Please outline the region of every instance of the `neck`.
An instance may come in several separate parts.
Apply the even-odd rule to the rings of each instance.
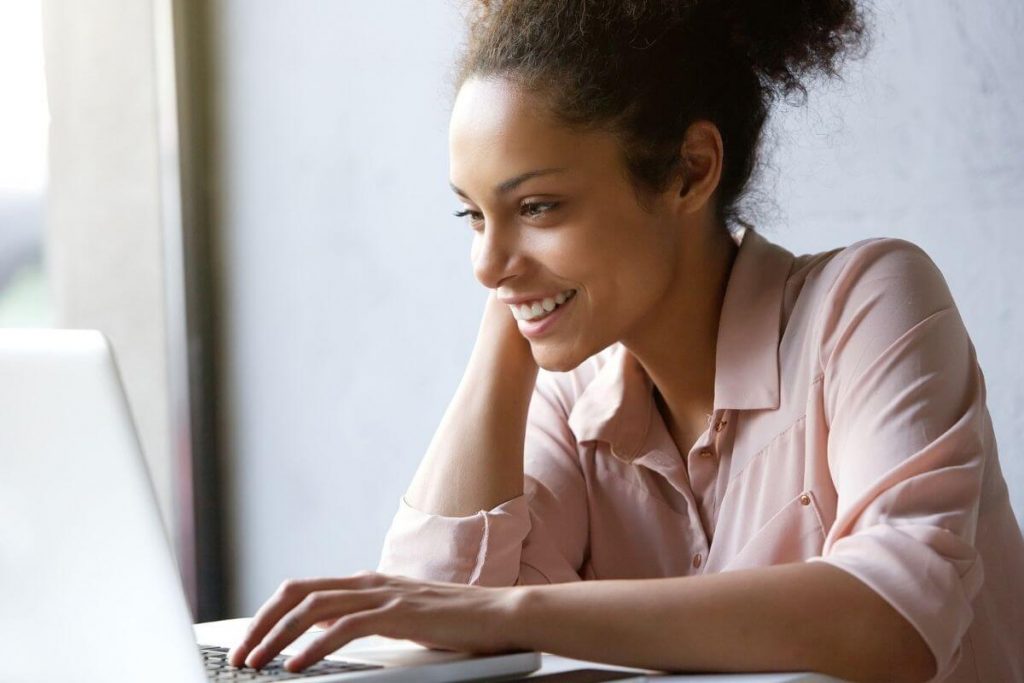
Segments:
[[[637,359],[653,381],[657,405],[681,453],[686,453],[705,428],[713,407],[718,328],[728,279],[739,247],[724,227],[709,226],[689,232],[686,248],[680,250],[679,277],[666,296],[645,320],[640,329],[622,343]]]

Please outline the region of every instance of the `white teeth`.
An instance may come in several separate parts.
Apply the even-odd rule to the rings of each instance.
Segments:
[[[510,305],[513,316],[518,320],[530,320],[542,317],[570,299],[576,290],[568,290],[565,292],[561,292],[553,297],[548,297],[530,304]]]

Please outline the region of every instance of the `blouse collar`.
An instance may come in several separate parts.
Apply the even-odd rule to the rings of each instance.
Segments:
[[[717,338],[714,401],[714,409],[777,409],[779,405],[779,345],[781,336],[784,292],[794,259],[793,254],[752,230],[745,229],[735,238],[740,246],[727,283]],[[579,397],[569,414],[569,425],[578,442],[597,440],[609,442],[614,456],[628,462],[639,454],[649,430],[655,406],[652,381],[635,357],[620,343],[615,343],[607,360]]]

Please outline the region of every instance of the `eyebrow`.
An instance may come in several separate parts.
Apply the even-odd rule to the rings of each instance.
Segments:
[[[563,168],[546,168],[525,172],[502,182],[494,188],[494,193],[500,196],[510,192],[527,180],[539,176],[562,172],[568,169]],[[469,198],[466,192],[465,192],[450,182],[450,186],[455,193],[464,198]]]

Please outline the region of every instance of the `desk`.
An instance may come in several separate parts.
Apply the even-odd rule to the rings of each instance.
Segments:
[[[550,674],[581,669],[602,669],[616,671],[634,671],[638,678],[620,679],[619,683],[625,683],[629,680],[647,680],[663,683],[675,682],[696,683],[843,683],[840,679],[816,673],[699,674],[663,674],[579,660],[543,653],[541,668],[529,676],[519,680],[541,679]],[[194,629],[197,642],[202,644],[223,647],[231,647],[241,640],[249,623],[250,618],[241,618],[195,624]],[[371,636],[353,640],[334,655],[343,659],[347,653],[378,649],[405,648],[427,649],[409,641],[397,640],[376,636]],[[282,651],[286,654],[296,654],[318,631],[311,630]]]

